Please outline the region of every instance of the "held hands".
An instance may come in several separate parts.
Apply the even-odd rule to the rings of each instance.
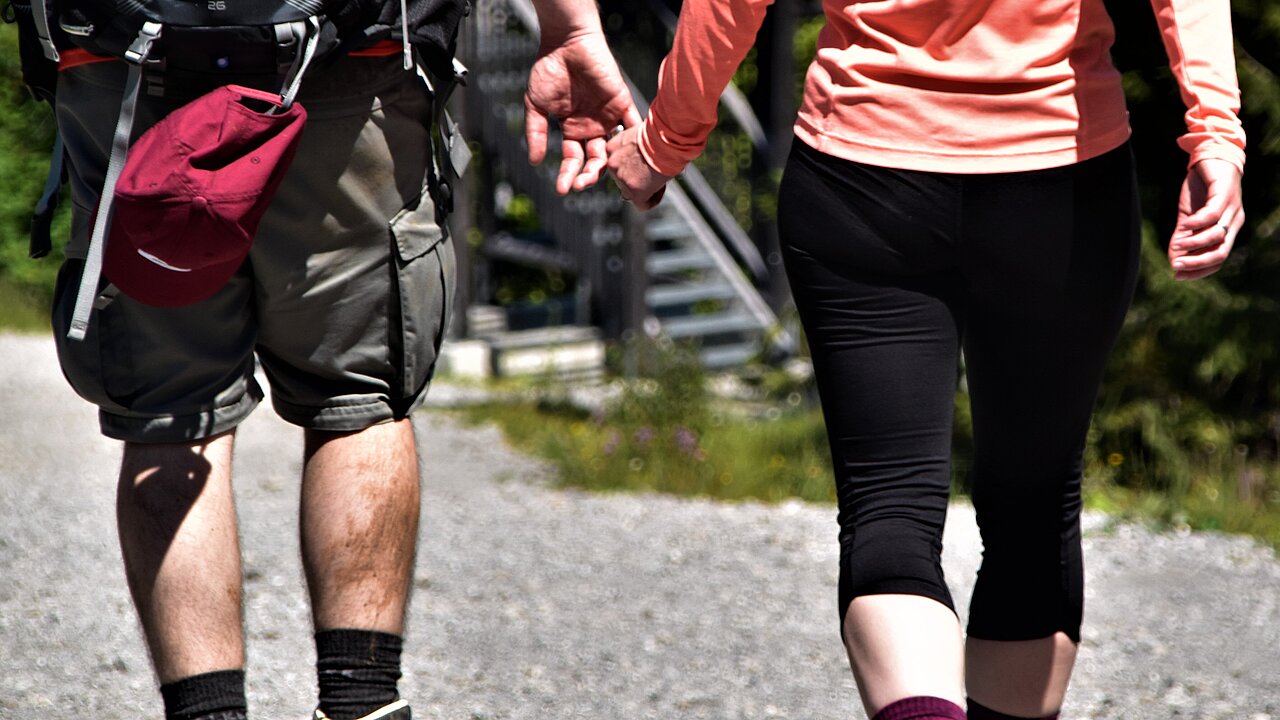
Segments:
[[[651,168],[640,152],[639,143],[639,134],[644,126],[639,125],[625,129],[610,138],[607,145],[608,168],[624,199],[630,201],[638,210],[650,210],[659,203],[665,191],[665,186],[673,178],[661,174]]]
[[[1192,166],[1183,185],[1179,201],[1177,224],[1169,245],[1168,255],[1176,280],[1192,280],[1209,276],[1218,270],[1226,260],[1233,246],[1235,238],[1244,224],[1244,214],[1242,206],[1241,174],[1230,162],[1218,159],[1205,159]]]
[[[556,117],[563,133],[562,156],[555,189],[562,195],[586,189],[599,181],[607,163],[625,199],[632,201],[638,209],[649,210],[659,202],[670,178],[651,170],[638,149],[638,134],[641,118],[604,38],[595,22],[564,30],[558,25],[559,16],[539,17],[544,21],[544,42],[538,58],[532,67],[525,95],[525,128],[530,164],[539,165],[547,156],[548,117]],[[553,4],[538,9],[560,9]]]
[[[562,159],[558,174],[556,188],[561,195],[582,190],[598,182],[606,163],[606,141],[610,130],[620,124],[629,128],[639,124],[640,116],[601,32],[587,31],[569,35],[553,47],[543,49],[532,67],[524,100],[526,111],[526,134],[530,164],[539,165],[546,157],[549,115],[556,117],[563,132]]]

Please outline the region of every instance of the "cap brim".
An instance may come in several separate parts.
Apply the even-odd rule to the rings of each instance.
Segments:
[[[117,235],[110,239],[105,250],[103,273],[119,290],[133,299],[148,305],[167,308],[187,306],[209,298],[228,282],[244,262],[244,256],[192,270],[181,271],[168,269],[142,256],[127,239]]]

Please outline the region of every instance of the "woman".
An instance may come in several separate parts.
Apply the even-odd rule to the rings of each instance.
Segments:
[[[972,718],[1057,718],[1079,644],[1083,588],[1079,522],[1082,451],[1102,370],[1132,296],[1138,268],[1139,219],[1123,92],[1109,54],[1114,32],[1101,0],[825,0],[826,19],[795,127],[796,138],[780,189],[779,227],[786,267],[813,356],[836,474],[841,542],[840,605],[844,643],[868,714],[879,720],[950,718]],[[1183,97],[1188,131],[1179,142],[1191,159],[1168,256],[1175,276],[1189,281],[1221,267],[1243,222],[1240,187],[1244,156],[1227,0],[1152,0]],[[646,122],[610,139],[608,164],[625,197],[644,209],[655,203],[662,186],[700,152],[716,120],[716,101],[758,30],[769,0],[687,0]],[[974,423],[973,499],[985,547],[964,641],[939,561],[949,485],[952,403],[963,349]]]

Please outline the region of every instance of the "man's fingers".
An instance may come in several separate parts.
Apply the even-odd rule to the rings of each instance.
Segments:
[[[528,158],[531,165],[539,165],[545,159],[548,133],[548,124],[546,116],[534,106],[527,93],[525,99],[525,131],[528,148]]]
[[[574,190],[580,191],[592,186],[598,182],[607,162],[606,142],[604,138],[596,138],[588,140],[585,147],[586,153],[586,160],[572,186]]]
[[[630,105],[622,118],[621,123],[626,129],[640,124],[643,119],[638,109],[635,105]]]
[[[574,182],[580,173],[584,165],[584,150],[581,144],[575,141],[566,140],[562,144],[562,152],[563,156],[560,166],[556,184],[557,192],[561,195],[567,195],[573,187]]]

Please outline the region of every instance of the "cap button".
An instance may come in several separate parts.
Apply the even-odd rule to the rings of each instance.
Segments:
[[[196,195],[192,199],[192,204],[196,209],[205,210],[208,206],[208,200],[204,196]]]

